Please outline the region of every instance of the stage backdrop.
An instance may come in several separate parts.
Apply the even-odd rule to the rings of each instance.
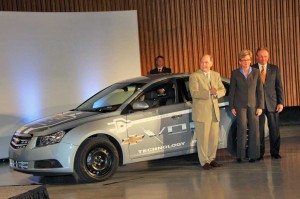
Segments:
[[[19,125],[47,115],[68,110],[74,108],[88,98],[108,85],[117,81],[141,75],[137,15],[137,11],[118,11],[114,12],[64,13],[10,12],[0,12],[0,108],[0,159],[6,157],[10,138]]]

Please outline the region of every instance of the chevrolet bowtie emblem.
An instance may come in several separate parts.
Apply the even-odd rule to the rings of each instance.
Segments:
[[[136,144],[138,142],[143,141],[143,139],[145,135],[138,136],[136,135],[133,135],[129,136],[129,137],[122,140],[122,143],[125,144]]]

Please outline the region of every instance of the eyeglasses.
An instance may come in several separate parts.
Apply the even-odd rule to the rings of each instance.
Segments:
[[[248,62],[252,60],[248,59],[242,59],[239,61],[244,62]]]

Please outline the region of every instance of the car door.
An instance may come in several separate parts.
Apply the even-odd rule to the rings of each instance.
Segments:
[[[178,82],[179,90],[181,90],[182,96],[185,106],[185,110],[188,111],[187,120],[188,120],[189,138],[189,149],[191,153],[196,151],[197,143],[196,139],[196,135],[194,132],[194,127],[195,129],[194,123],[192,119],[192,97],[190,93],[189,86],[189,78],[188,76],[177,80]]]
[[[178,94],[177,83],[174,78],[171,80],[164,80],[149,86],[140,96],[144,95],[143,99],[149,106],[148,110],[135,111],[132,113],[127,114],[127,121],[130,121],[127,126],[128,140],[128,145],[130,154],[130,158],[138,158],[147,156],[158,155],[160,154],[163,157],[168,157],[176,154],[176,152],[181,152],[189,148],[189,142],[188,115],[188,110],[186,110],[183,101],[179,101]],[[166,91],[166,95],[162,95],[157,91],[163,87]]]
[[[218,148],[225,148],[227,145],[228,133],[231,127],[234,120],[234,118],[229,109],[229,105],[228,98],[230,86],[229,83],[230,82],[222,81],[226,89],[226,93],[224,97],[220,98],[219,97],[218,103],[219,101],[220,116],[219,131]],[[192,109],[192,97],[190,93],[189,86],[189,78],[187,77],[183,79],[186,90],[185,96],[186,96],[187,101],[186,105],[191,111]],[[194,124],[192,120],[192,115],[190,111],[190,127],[192,132],[194,132]],[[191,143],[191,146],[197,147],[196,144],[196,136],[195,134]]]

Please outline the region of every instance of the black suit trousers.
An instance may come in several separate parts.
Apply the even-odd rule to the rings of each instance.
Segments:
[[[261,157],[264,156],[265,152],[265,116],[267,117],[268,123],[269,133],[270,149],[270,153],[272,156],[277,155],[279,155],[280,147],[280,140],[279,121],[279,113],[277,112],[270,112],[266,110],[263,110],[263,114],[259,117],[259,121],[260,141],[260,155]]]
[[[247,128],[248,130],[248,155],[250,159],[255,159],[259,158],[260,143],[259,140],[260,136],[259,135],[259,119],[257,115],[256,117],[256,108],[249,107],[247,108],[238,108],[236,109],[237,113],[236,117],[237,121],[237,158],[241,158],[242,159],[246,158],[247,133]]]

